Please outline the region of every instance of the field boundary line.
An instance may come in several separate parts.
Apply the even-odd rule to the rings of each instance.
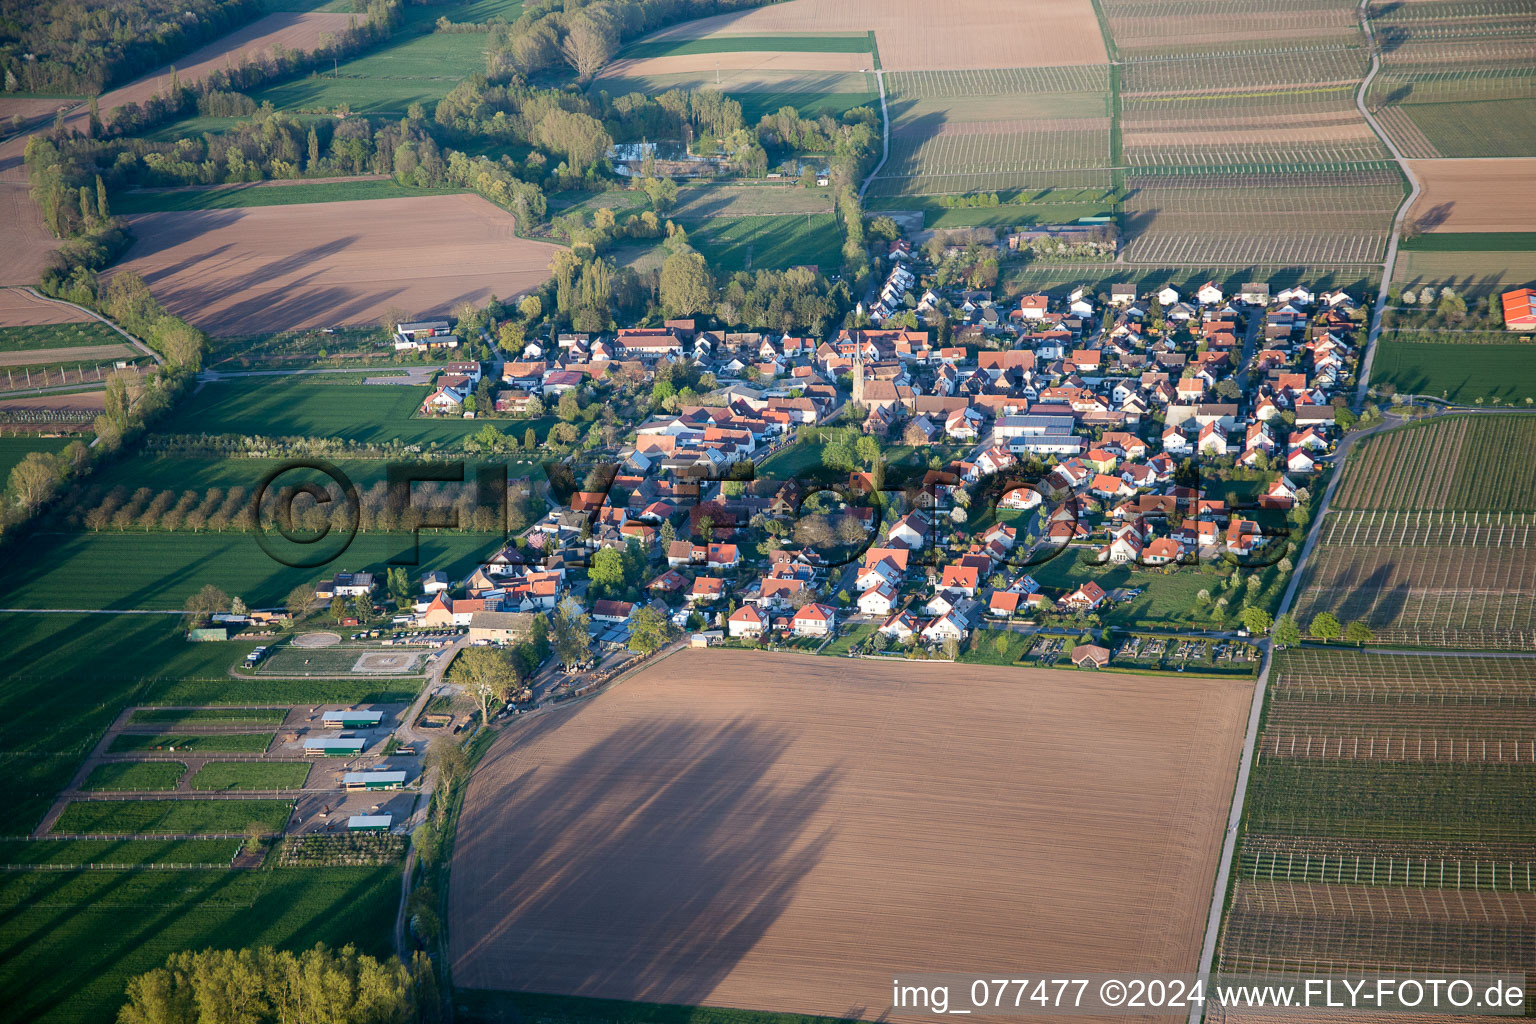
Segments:
[[[1365,102],[1366,95],[1381,66],[1380,50],[1370,23],[1369,0],[1361,0],[1358,10],[1361,27],[1371,54],[1371,67],[1358,86],[1355,99],[1358,110],[1392,156],[1411,188],[1400,204],[1394,217],[1383,262],[1383,273],[1366,340],[1366,348],[1360,364],[1355,405],[1359,407],[1364,403],[1370,384],[1371,373],[1400,243],[1404,221],[1422,191],[1422,186],[1395,143],[1384,130]]]
[[[65,609],[43,608],[0,608],[0,614],[92,614],[115,615],[186,615],[184,610],[156,609]]]
[[[860,188],[858,196],[861,206],[870,187],[888,160],[890,153],[891,120],[888,108],[883,69],[877,66],[873,72],[876,79],[879,92],[882,117],[882,132],[883,152],[880,160],[866,177]]]

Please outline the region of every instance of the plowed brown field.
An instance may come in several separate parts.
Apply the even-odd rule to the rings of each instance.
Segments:
[[[892,976],[918,970],[995,972],[984,977],[1021,977],[1032,971],[1192,971],[1196,965],[1251,689],[1238,682],[689,650],[663,661],[587,703],[524,721],[499,738],[469,784],[452,865],[450,951],[457,986],[875,1018],[889,1006]]]
[[[1428,218],[1432,223],[1428,230],[1456,232],[1536,231],[1536,210],[1529,201],[1530,183],[1536,179],[1536,158],[1509,158],[1505,159],[1445,159],[1408,161],[1410,167],[1423,184],[1423,191],[1410,212],[1410,220]]]
[[[957,70],[1107,63],[1106,51],[1090,0],[975,0],[936,8],[930,0],[790,0],[746,11],[695,20],[664,30],[651,38],[698,38],[715,35],[769,35],[781,33],[875,32],[884,71]]]
[[[459,301],[485,302],[491,294],[509,298],[544,281],[556,246],[517,238],[512,216],[477,195],[451,195],[218,210],[151,213],[130,217],[137,240],[120,266],[140,274],[170,311],[217,335],[229,336],[348,324],[371,324],[393,306],[410,315],[444,314]]]
[[[72,306],[37,297],[18,288],[0,288],[0,326],[15,326],[89,322],[95,319],[88,314]]]
[[[174,63],[179,81],[188,84],[200,80],[212,71],[269,55],[277,48],[302,51],[314,49],[322,34],[340,35],[356,16],[348,13],[307,12],[270,14],[183,57]],[[165,90],[169,82],[170,69],[169,65],[144,77],[103,94],[97,103],[104,118],[115,108],[130,102],[142,102]],[[83,106],[75,118],[82,121],[86,116]]]

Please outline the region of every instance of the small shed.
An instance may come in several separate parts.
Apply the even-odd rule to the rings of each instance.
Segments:
[[[305,740],[303,745],[306,756],[352,756],[362,753],[367,741],[360,737],[346,737],[344,738],[313,738]]]
[[[347,831],[362,831],[385,832],[389,830],[392,822],[392,815],[386,814],[382,815],[357,815],[349,817],[347,823]]]
[[[1106,667],[1110,660],[1111,652],[1104,647],[1092,644],[1080,644],[1073,651],[1071,657],[1074,665],[1078,667],[1090,666],[1096,669]]]
[[[350,790],[391,790],[400,789],[405,783],[407,775],[406,771],[362,771],[345,773],[343,777],[343,788]]]
[[[324,712],[322,716],[322,724],[328,728],[374,728],[380,724],[383,716],[382,712],[366,710],[338,710]]]

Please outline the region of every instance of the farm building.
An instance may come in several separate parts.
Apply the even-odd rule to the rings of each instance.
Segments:
[[[348,790],[395,790],[404,786],[408,774],[404,771],[362,771],[360,772],[348,772],[343,775],[343,787]]]
[[[1524,288],[1503,293],[1501,297],[1505,326],[1507,330],[1518,331],[1536,331],[1536,290]]]
[[[347,823],[347,831],[388,831],[392,822],[392,815],[386,814],[382,815],[357,815],[349,817]]]
[[[518,642],[526,638],[531,631],[534,614],[518,612],[479,611],[471,614],[469,622],[469,637],[472,642]]]
[[[379,725],[383,716],[382,712],[362,710],[339,710],[325,712],[322,716],[323,725],[328,728],[373,728]]]
[[[352,756],[362,753],[367,741],[360,737],[345,737],[343,738],[313,738],[304,740],[304,751],[308,756]]]

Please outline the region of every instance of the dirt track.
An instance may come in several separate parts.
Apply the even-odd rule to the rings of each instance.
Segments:
[[[508,298],[545,280],[555,246],[516,238],[512,216],[480,197],[463,194],[220,210],[152,213],[129,217],[137,240],[120,266],[140,274],[170,311],[217,335],[243,335],[290,329],[373,323],[390,307],[399,307],[409,315],[445,314],[458,301],[484,302],[492,293]]]
[[[863,32],[874,29],[884,71],[958,70],[1107,63],[1107,55],[1090,0],[970,0],[936,9],[931,0],[791,0],[751,10],[691,21],[662,31],[652,38],[697,38],[714,35],[771,35],[777,33]]]
[[[684,651],[584,705],[528,720],[499,739],[470,782],[453,863],[450,934],[455,983],[464,987],[520,989],[648,1001],[874,1017],[887,1008],[893,972],[1090,970],[1194,970],[1252,684],[1143,676],[864,662],[745,652]]]
[[[1428,217],[1433,223],[1426,230],[1459,232],[1508,231],[1536,231],[1536,210],[1529,201],[1530,183],[1536,179],[1536,158],[1512,158],[1508,159],[1461,159],[1409,160],[1409,165],[1423,183],[1424,190],[1410,213],[1410,222]]]

